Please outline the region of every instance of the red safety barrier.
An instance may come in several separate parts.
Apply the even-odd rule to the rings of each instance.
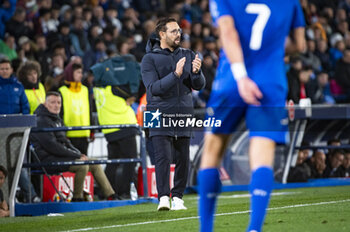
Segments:
[[[64,172],[63,175],[65,179],[69,186],[69,189],[68,187],[62,177],[63,176],[56,175],[52,175],[51,178],[56,187],[61,193],[62,197],[67,198],[62,201],[70,201],[72,197],[72,193],[70,192],[70,188],[73,192],[74,190],[74,178],[75,174],[70,172]],[[43,202],[56,201],[60,201],[58,194],[56,193],[54,188],[46,175],[44,175],[43,184]],[[94,192],[94,180],[92,175],[89,171],[85,178],[84,185],[84,192],[86,199],[91,201],[93,200]],[[90,196],[86,195],[89,194]]]
[[[147,171],[148,197],[153,197],[157,198],[158,196],[157,188],[156,186],[156,182],[155,167],[156,166],[152,165],[148,167],[147,166]],[[140,196],[144,196],[143,187],[143,181],[142,168],[140,167],[138,171],[138,195]],[[169,176],[170,190],[174,185],[174,180],[173,182],[175,169],[175,164],[172,164],[170,167],[170,178]]]

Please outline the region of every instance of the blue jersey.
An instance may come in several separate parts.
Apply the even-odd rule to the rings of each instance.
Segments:
[[[219,17],[226,15],[232,16],[235,22],[235,26],[239,35],[244,57],[245,63],[249,77],[255,81],[259,85],[274,83],[281,85],[287,89],[287,84],[283,58],[284,58],[285,41],[291,29],[305,26],[304,18],[302,10],[298,0],[289,0],[285,1],[281,0],[210,0],[210,10],[215,24]],[[231,72],[229,66],[229,62],[222,50],[221,52],[217,78],[228,78],[227,72]]]

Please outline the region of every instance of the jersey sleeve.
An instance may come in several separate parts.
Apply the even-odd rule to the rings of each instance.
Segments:
[[[292,28],[305,27],[305,20],[302,8],[298,0],[295,0],[294,11],[293,19],[292,24]]]
[[[210,0],[209,5],[210,10],[214,24],[217,26],[217,20],[222,16],[227,15],[231,15],[230,11],[230,7],[227,0]]]

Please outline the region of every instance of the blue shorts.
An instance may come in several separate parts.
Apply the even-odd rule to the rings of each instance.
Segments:
[[[206,118],[213,117],[217,120],[221,120],[221,127],[208,128],[208,131],[217,134],[230,134],[235,131],[243,116],[245,116],[246,124],[250,132],[249,136],[254,137],[256,136],[269,138],[277,143],[282,144],[289,142],[288,123],[287,111],[285,107],[287,92],[287,88],[283,87],[283,85],[275,84],[258,85],[264,97],[260,100],[261,106],[254,106],[246,104],[239,95],[237,85],[230,73],[230,78],[226,78],[217,76],[213,84],[211,95],[208,104]]]

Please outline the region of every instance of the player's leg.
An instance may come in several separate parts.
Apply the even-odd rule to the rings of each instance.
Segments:
[[[251,196],[251,208],[250,220],[249,224],[248,231],[261,231],[269,201],[273,183],[273,166],[275,147],[275,142],[269,138],[259,137],[252,137],[250,141],[249,155],[250,157],[250,165],[252,172],[251,182],[249,189]]]
[[[205,137],[204,149],[202,157],[201,162],[200,170],[198,174],[198,181],[200,197],[199,205],[200,223],[200,229],[202,232],[207,231],[212,231],[213,225],[213,217],[215,210],[215,206],[217,195],[219,194],[221,187],[221,183],[218,168],[221,162],[226,146],[229,136],[221,134],[212,134],[208,133]]]
[[[240,97],[237,87],[231,72],[229,71],[223,75],[217,75],[214,81],[207,111],[207,117],[212,117],[217,120],[221,120],[221,126],[212,128],[206,133],[205,138],[204,151],[202,157],[200,169],[198,176],[198,182],[200,198],[199,203],[200,224],[201,231],[212,231],[213,225],[213,218],[215,210],[215,205],[217,196],[221,190],[221,183],[218,170],[223,156],[226,149],[226,145],[229,140],[229,136],[236,128],[246,110],[247,106]]]
[[[276,143],[284,144],[288,137],[288,127],[287,113],[285,109],[285,102],[286,90],[283,86],[270,84],[265,86],[260,86],[260,88],[263,93],[264,97],[261,101],[262,105],[258,107],[254,106],[249,106],[246,115],[246,122],[250,132],[250,146],[249,151],[250,161],[250,165],[252,172],[250,187],[251,199],[251,207],[250,221],[248,231],[261,231],[269,201],[274,179],[272,166],[273,168],[274,155]],[[272,89],[275,91],[270,91]]]

